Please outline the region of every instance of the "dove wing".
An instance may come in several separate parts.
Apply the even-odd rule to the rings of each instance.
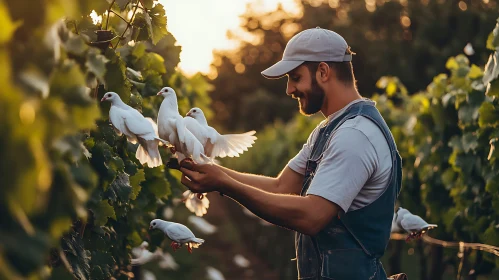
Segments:
[[[404,217],[401,221],[401,226],[407,231],[415,231],[419,230],[428,225],[429,224],[420,217],[416,215],[410,214],[409,214],[404,216]]]
[[[229,134],[221,135],[213,128],[209,126],[210,132],[210,140],[214,144],[213,150],[210,156],[214,156],[223,158],[227,156],[230,157],[237,157],[245,151],[247,151],[250,146],[251,148],[257,137],[252,135],[256,133],[254,131],[250,131],[245,133],[237,134]],[[211,140],[214,139],[214,142]]]
[[[185,137],[186,133],[186,127],[183,119],[180,115],[176,115],[178,116],[175,116],[175,123],[174,127],[176,128],[176,133],[177,131],[178,138],[181,143],[185,143],[186,141]]]
[[[155,131],[152,124],[147,120],[137,111],[134,109],[125,111],[125,118],[124,122],[129,131],[136,135],[138,135],[146,140],[153,140],[156,136]]]
[[[207,144],[208,136],[206,132],[206,129],[202,127],[200,123],[198,121],[191,117],[184,117],[183,119],[186,127],[203,145]]]
[[[174,224],[170,226],[169,225],[167,232],[168,237],[172,240],[183,243],[187,242],[193,238],[195,237],[191,230],[184,225],[180,224]]]
[[[121,109],[114,106],[111,106],[109,114],[109,117],[110,121],[113,126],[113,128],[121,133],[124,133],[126,128],[125,126],[123,114],[124,110]]]

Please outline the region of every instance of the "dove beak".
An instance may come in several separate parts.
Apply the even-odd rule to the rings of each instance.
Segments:
[[[185,115],[191,117],[192,117],[192,116],[191,112],[189,112]]]
[[[152,230],[152,226],[151,227],[150,225],[149,230]]]
[[[158,96],[163,94],[162,93],[160,90],[157,94]]]
[[[104,101],[107,100],[104,96],[101,100],[102,103]]]

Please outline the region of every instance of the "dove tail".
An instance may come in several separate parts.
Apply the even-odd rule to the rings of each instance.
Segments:
[[[162,165],[162,159],[159,152],[158,145],[158,140],[150,140],[143,143],[147,146],[144,148],[143,144],[139,145],[139,146],[136,152],[136,156],[140,163],[143,165],[147,163],[148,167],[151,168],[156,167]]]
[[[203,239],[198,238],[194,238],[192,242],[189,242],[191,246],[191,247],[196,248],[197,248],[206,241]]]

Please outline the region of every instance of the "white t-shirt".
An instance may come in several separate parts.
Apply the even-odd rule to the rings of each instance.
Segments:
[[[344,122],[331,136],[330,140],[325,149],[307,193],[322,197],[340,206],[345,212],[359,209],[368,205],[377,199],[383,193],[390,179],[392,164],[389,146],[380,128],[367,117],[358,116]],[[339,116],[350,106],[362,100],[354,100],[342,109],[329,116],[315,128],[299,153],[289,161],[288,166],[293,170],[304,175],[307,161],[310,155],[319,130],[323,125]],[[374,103],[366,98],[369,102]]]

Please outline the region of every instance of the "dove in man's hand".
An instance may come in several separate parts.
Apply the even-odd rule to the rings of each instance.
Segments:
[[[202,163],[211,162],[211,160],[205,155],[203,146],[195,136],[187,129],[183,118],[179,113],[176,93],[171,87],[164,87],[156,94],[162,96],[164,99],[161,104],[158,114],[158,118],[157,120],[159,136],[168,141],[174,146],[174,150],[179,162],[185,158],[189,158],[198,163]]]
[[[391,233],[397,233],[402,231],[402,229],[398,226],[397,221],[397,214],[396,212],[393,216],[391,229]]]
[[[114,92],[106,92],[100,102],[109,101],[111,102],[111,107],[109,113],[109,118],[112,125],[120,137],[123,133],[132,144],[139,143],[136,153],[136,157],[142,165],[146,164],[151,168],[162,165],[162,160],[158,148],[159,141],[169,145],[168,142],[158,137],[151,120],[147,120],[141,113],[123,102],[118,94]]]
[[[174,251],[175,251],[185,244],[187,245],[187,250],[192,254],[192,248],[197,248],[205,242],[204,239],[196,238],[192,231],[189,228],[182,224],[166,221],[159,219],[155,219],[150,222],[150,229],[158,229],[162,231],[172,242],[170,245]]]
[[[429,224],[425,221],[419,216],[413,214],[405,208],[399,207],[399,208],[396,214],[397,216],[397,225],[404,230],[409,233],[408,238],[407,236],[406,241],[414,238],[419,239],[425,232],[438,226],[435,224]]]
[[[239,134],[228,134],[222,135],[212,127],[208,125],[204,112],[199,108],[196,107],[191,109],[184,118],[187,129],[191,131],[201,143],[203,145],[205,154],[212,159],[216,157],[237,157],[249,149],[258,137],[252,136],[257,132],[253,131]]]

